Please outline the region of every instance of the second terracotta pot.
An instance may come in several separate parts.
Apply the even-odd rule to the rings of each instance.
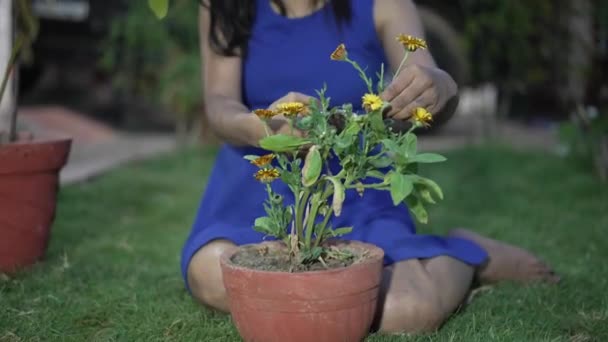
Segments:
[[[71,139],[18,142],[0,146],[0,273],[11,273],[25,267],[32,265],[44,256],[47,246],[56,208],[56,200],[59,182],[59,172],[66,163],[71,145]]]

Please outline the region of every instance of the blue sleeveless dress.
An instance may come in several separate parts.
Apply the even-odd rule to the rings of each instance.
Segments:
[[[367,91],[364,83],[349,64],[331,61],[329,57],[339,43],[345,43],[350,57],[367,69],[368,75],[375,75],[383,62],[388,69],[382,46],[376,34],[373,17],[373,0],[351,0],[352,19],[349,25],[338,26],[329,5],[305,17],[292,19],[278,15],[271,7],[269,0],[257,0],[256,18],[249,43],[248,55],[243,59],[242,88],[244,103],[251,109],[266,108],[277,99],[292,91],[312,95],[325,84],[332,104],[352,103],[355,108],[361,105],[361,96]],[[243,155],[254,154],[260,155],[268,153],[257,148],[223,145],[219,152],[191,232],[183,248],[181,266],[184,280],[191,257],[207,243],[216,239],[227,239],[238,245],[259,242],[268,238],[252,229],[253,221],[264,214],[263,203],[266,198],[265,187],[252,177],[257,168],[244,159]],[[389,192],[366,191],[362,199],[354,191],[347,194],[341,216],[333,220],[332,227],[354,226],[353,232],[342,238],[372,243],[385,250],[385,265],[412,258],[429,258],[441,255],[450,256],[472,265],[481,264],[487,257],[486,252],[473,242],[460,238],[419,235],[407,209],[402,206],[394,207]],[[284,195],[287,203],[293,196],[287,187],[279,181],[272,183],[274,190]]]

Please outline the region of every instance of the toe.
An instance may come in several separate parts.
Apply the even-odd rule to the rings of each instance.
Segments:
[[[550,267],[545,265],[543,268],[538,270],[538,277],[540,281],[551,284],[556,284],[560,282],[561,281],[561,277],[551,268]]]
[[[557,284],[561,282],[561,276],[552,270],[550,270],[550,271],[546,276],[546,281],[551,284]]]

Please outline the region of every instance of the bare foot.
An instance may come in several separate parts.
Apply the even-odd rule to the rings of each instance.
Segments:
[[[526,283],[538,281],[553,283],[558,283],[560,279],[551,268],[537,257],[524,249],[495,240],[487,238],[466,229],[456,229],[451,231],[448,235],[467,239],[477,243],[486,250],[489,256],[489,260],[485,265],[478,269],[478,278],[482,284],[488,284],[506,280]]]

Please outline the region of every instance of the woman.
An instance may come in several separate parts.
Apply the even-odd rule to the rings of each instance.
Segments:
[[[365,67],[371,76],[384,62],[394,73],[402,57],[402,47],[394,39],[400,33],[423,37],[422,27],[412,0],[341,0],[319,1],[287,0],[211,0],[203,3],[200,12],[200,35],[204,75],[206,111],[212,128],[227,143],[221,148],[192,230],[183,250],[182,269],[187,287],[199,302],[220,310],[228,311],[218,259],[221,253],[242,244],[260,242],[264,236],[250,229],[254,218],[263,215],[264,188],[253,180],[254,167],[243,160],[243,155],[261,153],[256,149],[257,141],[265,134],[262,124],[251,111],[257,108],[274,108],[278,103],[288,101],[308,102],[311,94],[325,84],[333,103],[359,104],[366,87],[348,65],[330,61],[329,56],[339,43],[345,43],[352,58]],[[354,232],[344,238],[371,242],[383,248],[386,252],[382,294],[377,319],[378,329],[383,332],[422,332],[435,330],[462,303],[474,280],[486,283],[504,280],[531,281],[535,280],[556,281],[556,277],[548,266],[526,251],[461,229],[452,231],[447,237],[417,235],[413,223],[406,210],[394,207],[387,192],[369,192],[361,199],[347,198],[338,226],[355,226]],[[404,69],[381,96],[393,106],[388,115],[399,121],[407,119],[412,108],[420,106],[437,115],[451,116],[457,94],[457,86],[449,75],[438,68],[429,52],[419,51],[412,55]],[[284,122],[277,118],[273,126],[276,132],[289,132]],[[287,188],[278,183],[276,191],[288,194]]]

